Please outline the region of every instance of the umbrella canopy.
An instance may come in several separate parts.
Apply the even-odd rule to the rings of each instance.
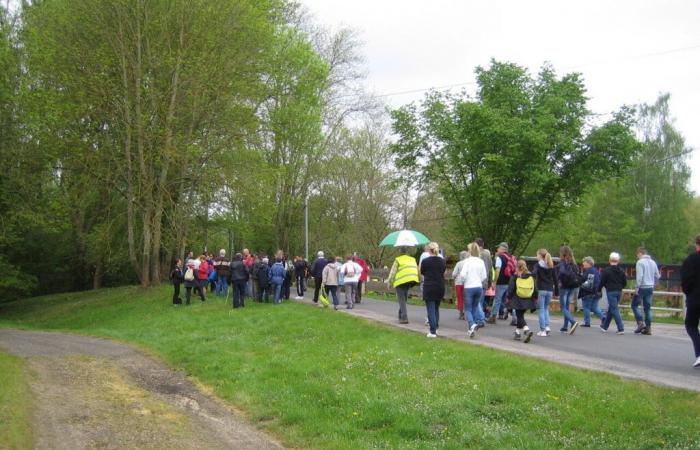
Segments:
[[[397,247],[408,246],[413,247],[419,245],[424,245],[429,243],[430,241],[427,237],[418,231],[410,230],[399,230],[391,233],[384,238],[379,245],[382,246],[390,246]]]

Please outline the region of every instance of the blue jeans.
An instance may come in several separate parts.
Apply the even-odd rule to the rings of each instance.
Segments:
[[[550,326],[550,321],[549,306],[553,296],[553,291],[538,291],[538,302],[539,326],[541,331],[545,331],[546,328]]]
[[[338,286],[332,286],[326,285],[325,288],[327,298],[329,294],[329,292],[332,299],[332,301],[333,305],[337,307],[339,305],[338,294]]]
[[[221,276],[217,276],[216,285],[216,295],[221,296],[227,297],[228,291],[228,281],[225,277]]]
[[[622,291],[608,291],[607,294],[608,306],[608,310],[603,321],[602,328],[607,330],[613,318],[614,318],[618,331],[624,331],[624,326],[619,309],[619,302],[621,297]]]
[[[601,319],[601,321],[604,321],[605,317],[602,312],[598,305],[599,299],[596,295],[587,295],[582,298],[583,309],[584,315],[584,325],[590,325],[591,319],[591,312],[593,313]]]
[[[506,293],[508,289],[508,285],[496,285],[495,290],[495,294],[492,308],[491,313],[491,317],[496,317],[497,314],[499,314],[500,308],[503,302]]]
[[[652,318],[651,311],[651,307],[653,295],[653,288],[638,288],[638,294],[634,296],[631,306],[636,320],[638,322],[644,321],[647,326],[651,325]],[[640,302],[643,306],[644,314],[644,319],[642,315],[639,310]]]
[[[437,330],[439,327],[439,309],[440,301],[434,301],[426,301],[426,305],[428,318],[429,323],[430,333],[436,334]]]
[[[484,290],[480,287],[476,288],[466,288],[464,291],[464,310],[467,321],[469,326],[476,324],[480,317],[478,310],[479,306],[479,302],[481,298]]]
[[[279,304],[281,303],[282,285],[283,284],[273,284],[272,286],[274,290],[274,302],[275,304]]]
[[[479,323],[483,323],[485,319],[484,307],[483,307],[485,299],[485,289],[482,288],[481,293],[481,295],[478,302],[478,307],[477,309],[478,317],[474,317],[478,324]]]
[[[572,297],[573,289],[567,288],[561,288],[559,294],[559,298],[560,308],[562,313],[564,317],[564,323],[563,328],[568,328],[570,322],[573,325],[576,321],[573,315],[569,309],[569,303]]]

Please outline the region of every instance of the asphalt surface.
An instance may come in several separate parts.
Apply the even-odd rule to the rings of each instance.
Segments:
[[[563,323],[563,318],[552,316],[550,328],[554,331],[547,337],[534,336],[529,344],[513,340],[514,327],[509,325],[510,321],[498,321],[479,330],[473,339],[468,339],[466,322],[458,319],[458,312],[454,309],[441,308],[438,336],[490,347],[587,369],[604,371],[630,379],[637,379],[665,386],[700,391],[700,370],[692,368],[694,360],[692,345],[682,325],[664,324],[652,324],[653,335],[647,336],[632,334],[636,324],[625,321],[625,335],[616,335],[614,321],[606,334],[600,331],[598,318],[593,319],[591,328],[579,327],[572,336],[558,331]],[[398,324],[398,302],[363,298],[362,303],[348,311],[343,304],[338,312],[351,314],[397,327],[423,333],[429,331],[425,325],[426,311],[424,306],[408,305],[409,325]],[[535,334],[539,329],[537,314],[527,314],[526,321]],[[304,303],[312,304],[310,299],[313,292],[307,292]],[[345,300],[342,293],[339,300]]]

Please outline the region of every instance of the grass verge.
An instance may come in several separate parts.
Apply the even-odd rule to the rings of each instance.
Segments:
[[[278,305],[251,304],[235,311],[212,297],[206,304],[180,308],[169,305],[169,288],[145,290],[133,287],[28,299],[0,305],[1,326],[70,330],[130,341],[161,355],[172,364],[183,368],[223,398],[245,411],[257,425],[278,435],[289,447],[351,449],[363,448],[513,448],[546,449],[554,448],[617,449],[696,448],[700,424],[700,394],[623,380],[615,376],[568,367],[447,340],[427,340],[424,336],[367,322],[348,315],[292,303]]]
[[[23,359],[1,352],[0,353],[0,448],[7,449],[24,449],[31,448],[32,440],[30,422],[30,412],[31,396],[27,382]]]

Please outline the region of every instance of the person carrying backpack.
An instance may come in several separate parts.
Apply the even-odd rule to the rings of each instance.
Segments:
[[[584,314],[584,322],[583,327],[590,327],[591,311],[601,319],[601,327],[604,322],[605,318],[598,304],[600,297],[600,275],[598,270],[595,266],[594,259],[588,255],[582,260],[583,270],[583,281],[580,287]]]
[[[353,260],[353,255],[348,255],[345,262],[341,267],[340,273],[342,273],[343,280],[345,288],[345,296],[347,304],[347,309],[353,309],[355,302],[358,297],[357,291],[359,288],[359,282],[363,271],[363,267]]]
[[[537,292],[535,278],[530,272],[524,259],[517,262],[516,274],[511,279],[509,283],[508,290],[509,305],[514,310],[516,318],[516,329],[514,332],[514,339],[519,341],[524,334],[524,343],[529,343],[532,338],[533,332],[529,328],[525,320],[525,311],[537,308]]]
[[[560,309],[564,317],[564,323],[560,331],[572,335],[579,325],[573,315],[570,311],[569,306],[574,289],[579,288],[581,281],[578,268],[575,261],[572,249],[568,246],[562,246],[560,249],[560,257],[558,278],[560,286],[559,293],[559,297]],[[571,330],[567,329],[570,322]]]
[[[492,310],[490,316],[487,320],[487,323],[496,324],[496,316],[498,315],[499,319],[503,319],[507,317],[501,312],[501,308],[504,303],[503,301],[508,290],[510,280],[515,273],[517,263],[514,257],[508,253],[509,247],[505,241],[499,244],[496,253],[496,257],[494,266],[496,271],[495,277],[496,283],[495,293]]]
[[[173,305],[178,305],[182,304],[182,300],[179,296],[180,292],[180,286],[184,280],[184,275],[182,269],[182,260],[178,258],[175,265],[174,269],[171,271],[170,276],[174,289],[173,295],[172,299]]]
[[[260,302],[269,303],[270,286],[269,275],[270,268],[268,262],[269,264],[269,259],[267,257],[263,257],[257,268],[255,272],[255,276],[257,280],[258,285],[257,296],[258,294],[257,301]]]
[[[186,305],[190,304],[192,289],[198,290],[201,301],[204,302],[205,298],[197,276],[200,264],[200,260],[197,258],[193,258],[186,261],[187,268],[184,275],[184,281],[186,293]]]

